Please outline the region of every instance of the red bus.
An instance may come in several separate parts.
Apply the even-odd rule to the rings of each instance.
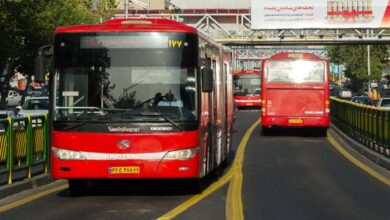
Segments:
[[[80,193],[88,186],[89,180],[114,178],[135,179],[190,179],[197,182],[220,165],[228,156],[232,142],[233,105],[232,76],[231,72],[232,52],[229,48],[218,44],[199,33],[194,28],[172,20],[156,18],[132,18],[130,19],[114,19],[101,24],[68,26],[57,28],[54,35],[53,70],[50,77],[51,83],[50,99],[52,100],[49,114],[52,123],[51,134],[51,174],[54,179],[68,179],[70,191]]]
[[[268,130],[273,127],[310,127],[317,128],[320,133],[325,135],[330,123],[329,109],[330,107],[329,98],[329,74],[328,61],[316,55],[308,53],[279,53],[262,62],[263,75],[262,78],[262,106],[261,121],[263,133],[267,133]]]
[[[234,98],[235,101],[238,108],[247,107],[261,107],[261,100],[260,91],[261,77],[260,70],[255,69],[251,70],[237,70],[233,71]]]

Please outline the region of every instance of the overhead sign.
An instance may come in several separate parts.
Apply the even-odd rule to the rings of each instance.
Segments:
[[[299,29],[310,28],[323,29],[335,28],[339,29],[350,28],[390,28],[390,0],[285,0],[281,1],[269,0],[251,0],[251,13],[252,29]]]

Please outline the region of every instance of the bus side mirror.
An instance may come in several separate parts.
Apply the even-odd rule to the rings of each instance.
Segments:
[[[38,48],[37,52],[37,56],[35,57],[34,64],[34,81],[37,82],[44,82],[44,79],[47,72],[51,70],[52,66],[53,46],[51,45],[46,45],[39,48]]]
[[[208,68],[204,68],[201,70],[202,76],[202,92],[212,92],[213,90],[214,79],[213,78],[213,70]]]
[[[37,82],[43,82],[46,70],[45,66],[44,57],[42,56],[39,56],[35,57],[34,75],[34,80]]]

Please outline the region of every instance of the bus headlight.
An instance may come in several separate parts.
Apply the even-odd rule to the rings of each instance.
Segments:
[[[167,152],[164,156],[163,159],[164,160],[183,160],[181,161],[192,159],[195,155],[198,150],[198,147],[194,148],[180,150]]]
[[[52,149],[56,157],[60,160],[85,160],[85,159],[84,155],[81,152],[68,150],[52,147]]]

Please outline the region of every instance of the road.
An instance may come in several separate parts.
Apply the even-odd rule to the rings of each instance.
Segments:
[[[168,219],[172,217],[177,219],[253,219],[388,219],[390,215],[390,197],[389,172],[379,168],[374,170],[385,177],[385,181],[380,181],[365,170],[360,168],[345,157],[329,142],[329,137],[306,136],[307,132],[281,131],[269,136],[261,136],[260,127],[252,124],[259,118],[259,111],[239,111],[234,127],[234,151],[229,159],[228,164],[215,175],[205,179],[205,190],[199,195],[190,190],[185,182],[159,181],[117,181],[101,182],[92,187],[88,195],[77,197],[71,196],[65,182],[57,182],[0,201],[0,219],[68,219]],[[363,159],[364,163],[370,163]]]

